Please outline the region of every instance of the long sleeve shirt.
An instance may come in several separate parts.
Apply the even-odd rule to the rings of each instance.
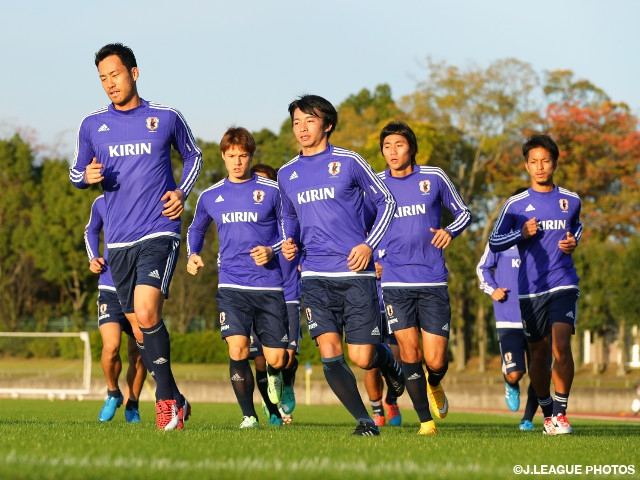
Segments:
[[[397,200],[397,208],[390,226],[378,248],[383,269],[381,282],[383,287],[407,287],[447,285],[448,270],[446,269],[443,249],[437,248],[431,244],[434,235],[429,229],[438,230],[442,228],[441,221],[443,207],[450,211],[454,216],[453,222],[444,228],[455,238],[472,222],[472,215],[451,181],[441,168],[415,165],[412,173],[403,177],[392,177],[388,169],[379,175]]]
[[[302,276],[341,277],[351,277],[359,275],[371,276],[375,274],[373,261],[362,272],[351,272],[347,265],[347,259],[354,246],[364,243],[374,250],[388,229],[395,209],[395,201],[388,189],[362,157],[354,152],[330,144],[322,153],[309,156],[299,155],[279,169],[278,178],[282,199],[285,238],[292,238],[301,248],[301,262]],[[376,207],[375,220],[368,226],[365,217],[365,192]]]
[[[164,203],[161,199],[166,192],[178,189],[187,197],[195,184],[202,165],[201,152],[185,120],[177,110],[155,103],[142,100],[141,106],[125,111],[118,110],[111,104],[91,113],[82,120],[78,135],[74,160],[69,173],[72,184],[78,188],[86,188],[90,185],[85,182],[85,170],[95,156],[99,164],[103,164],[102,173],[104,178],[101,183],[106,203],[105,222],[110,228],[108,248],[125,247],[145,239],[161,236],[180,237],[181,219],[171,220],[162,214]],[[179,186],[174,180],[171,158],[172,145],[183,159],[182,177]]]
[[[203,246],[204,236],[211,222],[215,222],[219,239],[219,287],[242,289],[260,289],[283,290],[283,280],[279,259],[283,238],[280,213],[281,203],[278,187],[276,182],[254,174],[251,180],[237,183],[224,179],[205,190],[198,199],[194,218],[187,234],[187,255],[199,254]],[[273,249],[274,257],[265,266],[257,266],[249,253],[255,246],[268,246]]]
[[[581,202],[578,194],[556,186],[549,192],[538,192],[531,188],[508,199],[503,206],[489,240],[489,246],[492,252],[504,251],[517,244],[521,261],[518,284],[519,296],[524,298],[564,289],[578,288],[579,279],[571,255],[563,253],[558,246],[559,241],[566,239],[566,233],[571,232],[579,243],[582,233],[582,224],[580,220]],[[523,224],[534,217],[538,221],[538,232],[528,239],[523,238],[522,230]]]

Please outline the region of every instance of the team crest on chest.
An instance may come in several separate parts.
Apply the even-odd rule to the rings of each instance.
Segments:
[[[253,193],[253,198],[254,202],[258,203],[262,203],[264,199],[265,195],[265,194],[263,190],[254,190]]]
[[[422,193],[429,193],[431,187],[431,183],[430,180],[423,180],[419,182],[419,188]]]
[[[341,167],[341,163],[339,162],[332,162],[328,164],[328,171],[332,176],[336,176],[339,174]]]
[[[159,123],[159,118],[157,117],[148,117],[146,120],[146,127],[147,127],[149,131],[153,131],[157,130]]]
[[[565,198],[561,198],[563,199],[559,199],[559,205],[562,211],[567,211],[569,206],[568,200]]]

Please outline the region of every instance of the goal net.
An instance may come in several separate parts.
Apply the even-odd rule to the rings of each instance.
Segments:
[[[14,397],[22,395],[46,396],[51,399],[58,397],[62,399],[75,395],[79,400],[90,393],[92,362],[90,344],[90,337],[88,332],[70,332],[62,333],[40,332],[0,332],[0,337],[28,337],[32,338],[63,337],[76,337],[84,343],[82,365],[82,378],[81,382],[72,375],[69,381],[59,382],[51,381],[51,373],[45,370],[38,373],[35,377],[46,378],[46,382],[37,378],[26,385],[24,381],[17,381],[20,376],[26,376],[19,373],[9,371],[8,365],[17,363],[14,359],[1,362],[0,373],[0,394],[7,394]],[[52,359],[43,363],[52,363]]]

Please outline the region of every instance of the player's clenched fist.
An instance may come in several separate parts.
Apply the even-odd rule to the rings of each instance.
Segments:
[[[523,227],[522,228],[522,234],[525,239],[529,238],[533,236],[537,233],[538,229],[538,223],[535,216],[533,218],[524,223]]]
[[[195,275],[197,274],[200,268],[204,267],[204,264],[200,256],[196,254],[192,254],[189,258],[187,265],[187,270],[189,274]]]

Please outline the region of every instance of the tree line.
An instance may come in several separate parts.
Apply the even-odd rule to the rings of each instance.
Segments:
[[[581,280],[578,332],[588,329],[601,349],[613,341],[628,345],[640,322],[637,300],[638,284],[636,272],[640,270],[639,210],[640,140],[638,121],[626,104],[613,102],[605,92],[587,80],[576,79],[572,71],[560,70],[538,75],[529,64],[513,59],[501,59],[484,68],[472,64],[463,68],[428,59],[424,77],[413,92],[394,102],[390,87],[385,84],[353,94],[338,106],[339,121],[331,143],[359,152],[379,172],[386,167],[379,148],[379,131],[389,120],[405,120],[418,135],[418,163],[441,167],[449,176],[474,214],[473,224],[446,251],[452,309],[451,357],[460,371],[472,355],[477,355],[483,371],[487,353],[496,351],[491,299],[479,290],[475,269],[503,202],[518,187],[529,185],[520,148],[524,140],[534,132],[550,133],[562,152],[555,176],[557,183],[580,194],[584,235],[574,257]],[[0,328],[5,331],[46,330],[52,318],[69,317],[78,330],[96,322],[97,277],[89,271],[83,236],[93,200],[101,193],[100,187],[91,187],[90,192],[76,190],[68,180],[69,158],[47,158],[36,162],[35,148],[17,134],[0,142]],[[171,330],[183,333],[196,323],[206,330],[216,330],[218,314],[215,303],[217,242],[211,228],[202,255],[207,266],[197,278],[187,274],[184,247],[164,310]],[[298,148],[287,117],[277,133],[264,129],[253,133],[258,147],[254,160],[278,168],[297,153]],[[203,154],[203,170],[182,217],[184,236],[191,221],[198,193],[226,175],[218,143],[199,141]],[[178,178],[182,167],[177,153],[174,161]]]

